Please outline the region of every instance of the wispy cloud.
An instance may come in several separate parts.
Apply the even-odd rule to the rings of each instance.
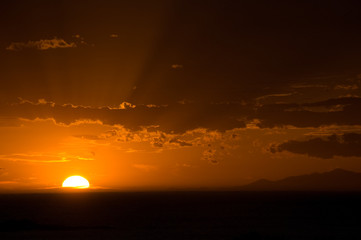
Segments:
[[[291,96],[295,93],[277,93],[275,94],[270,94],[256,98],[256,100],[259,100],[271,97],[284,97]]]
[[[13,42],[5,49],[7,50],[14,51],[18,51],[26,49],[46,50],[60,48],[74,48],[78,46],[73,42],[68,42],[63,39],[58,38],[54,38],[52,39],[42,39],[37,41],[19,42]]]
[[[13,181],[0,181],[0,184],[15,184],[19,182]]]
[[[0,160],[10,161],[14,161],[16,162],[20,161],[22,162],[43,163],[56,163],[69,162],[75,160],[89,161],[94,160],[92,157],[85,157],[81,156],[69,155],[64,153],[56,154],[50,154],[34,153],[32,154],[20,153],[18,154],[0,155]]]
[[[298,89],[301,88],[327,88],[327,85],[319,84],[295,84],[290,87],[292,88]]]
[[[347,85],[345,84],[339,84],[341,85],[336,85],[334,88],[334,89],[339,90],[358,90],[359,88],[360,87],[356,84]]]
[[[172,63],[171,68],[176,69],[182,69],[183,67],[183,65],[181,64],[173,64]]]
[[[134,164],[133,167],[146,172],[152,171],[157,169],[157,167],[152,165],[142,164]]]

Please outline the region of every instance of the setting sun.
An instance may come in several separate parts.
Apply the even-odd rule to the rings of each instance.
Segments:
[[[89,184],[88,180],[83,177],[79,176],[73,176],[69,177],[63,182],[62,187],[79,188],[89,188]]]

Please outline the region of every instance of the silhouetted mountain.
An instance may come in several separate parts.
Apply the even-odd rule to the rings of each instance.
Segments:
[[[315,173],[304,175],[288,177],[278,181],[271,181],[264,179],[259,180],[250,184],[240,187],[240,190],[259,191],[361,191],[361,173],[354,172],[342,169],[335,169],[329,172],[319,173]]]

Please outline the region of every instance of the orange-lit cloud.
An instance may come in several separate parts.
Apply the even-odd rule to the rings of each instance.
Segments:
[[[337,85],[333,88],[340,90],[358,90],[359,88],[360,87],[356,84],[349,85],[341,84],[339,85]]]
[[[295,93],[277,93],[273,94],[270,94],[256,98],[256,100],[265,100],[263,99],[274,97],[274,98],[279,97],[286,97],[291,96]]]
[[[171,68],[176,69],[182,69],[183,67],[183,65],[181,64],[173,64],[172,63]]]
[[[19,51],[25,49],[47,50],[51,49],[62,48],[74,48],[78,46],[73,42],[68,42],[63,39],[58,38],[54,38],[52,39],[44,39],[36,41],[20,42],[12,42],[6,49],[6,50],[15,51]]]

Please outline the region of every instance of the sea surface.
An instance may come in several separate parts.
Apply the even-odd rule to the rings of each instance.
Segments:
[[[361,193],[353,192],[342,192],[336,193],[322,192],[206,192],[149,192],[89,193],[35,194],[0,194],[0,239],[130,239],[184,239],[188,240],[195,239],[275,239],[279,240],[286,239],[361,239]]]

